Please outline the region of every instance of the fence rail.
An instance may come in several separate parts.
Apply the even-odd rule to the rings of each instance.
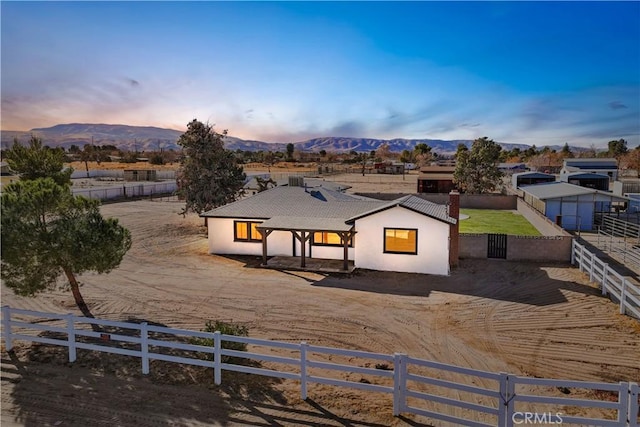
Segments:
[[[605,216],[598,228],[598,232],[597,247],[603,250],[615,259],[637,272],[640,272],[640,225],[626,221],[610,216]]]
[[[590,281],[599,283],[602,291],[602,295],[609,296],[613,299],[619,302],[620,313],[630,315],[640,319],[640,287],[634,284],[628,279],[622,276],[594,254],[586,249],[585,246],[580,244],[574,240],[572,246],[572,264],[577,265],[580,270],[589,275]]]
[[[4,306],[2,310],[2,332],[7,352],[13,348],[13,341],[20,340],[67,347],[70,362],[76,361],[78,349],[111,353],[140,358],[142,374],[149,374],[151,359],[212,368],[214,384],[221,385],[223,371],[233,371],[300,381],[301,399],[308,399],[308,383],[317,383],[389,394],[393,396],[393,414],[410,413],[467,426],[512,426],[530,420],[551,423],[576,423],[584,425],[639,427],[639,385],[632,382],[608,383],[542,379],[476,370],[412,357],[398,353],[392,355],[309,345],[305,342],[291,343],[172,328],[138,323],[130,323],[18,309]],[[549,394],[549,390],[557,387],[585,389],[594,392],[607,392],[616,394],[616,400],[559,397]],[[223,356],[271,362],[290,370],[242,365],[223,360]],[[562,413],[568,407],[597,408],[601,418],[584,418]],[[225,349],[222,343],[227,341],[247,343],[252,346],[248,352]],[[184,337],[211,339],[213,346],[172,341]],[[288,356],[258,353],[254,347],[288,350]],[[345,372],[365,375],[369,380],[353,381],[335,376]],[[118,328],[131,332],[106,333],[92,329],[91,325]],[[191,357],[162,353],[163,349],[176,349],[191,353]],[[384,362],[371,367],[369,363],[358,365],[354,359]],[[43,332],[56,333],[56,338],[42,336]],[[210,354],[212,358],[199,359],[198,354]],[[541,389],[538,395],[529,389]],[[560,412],[551,413],[550,406]]]
[[[72,193],[77,196],[78,195],[93,199],[105,200],[142,197],[172,194],[177,190],[177,183],[174,181],[167,181],[169,182],[154,183],[125,184],[121,186],[112,186],[108,187],[83,189],[79,188],[72,188]]]

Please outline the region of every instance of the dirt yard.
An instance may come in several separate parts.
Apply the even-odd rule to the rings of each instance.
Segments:
[[[84,275],[82,292],[95,316],[115,320],[141,319],[173,327],[200,330],[208,319],[232,320],[246,324],[252,337],[387,353],[404,352],[412,356],[473,368],[541,377],[609,381],[640,381],[640,323],[617,313],[617,306],[604,297],[575,269],[565,265],[526,264],[497,261],[463,261],[450,277],[361,271],[349,277],[260,269],[254,257],[237,258],[208,255],[204,223],[197,216],[180,217],[181,203],[165,201],[140,201],[104,205],[103,214],[116,217],[133,232],[134,244],[119,268],[107,275]],[[212,385],[212,371],[154,362],[149,377],[141,375],[138,359],[79,350],[77,363],[66,364],[66,348],[19,343],[14,355],[2,351],[2,425],[88,426],[318,425],[359,426],[420,425],[428,420],[418,417],[394,418],[391,414],[391,397],[387,395],[313,384],[309,386],[309,402],[300,401],[298,382],[225,374],[221,388]],[[55,291],[32,298],[17,297],[3,287],[1,303],[20,308],[61,313],[78,312],[68,291]]]

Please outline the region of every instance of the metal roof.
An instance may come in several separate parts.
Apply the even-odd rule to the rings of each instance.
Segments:
[[[565,181],[565,182],[569,179],[573,178],[574,179],[593,179],[608,180],[610,179],[608,175],[588,172],[582,172],[576,171],[578,172],[572,172],[560,175],[560,180]]]
[[[452,181],[454,177],[453,173],[420,173],[418,177],[418,180],[427,181]]]
[[[385,202],[370,200],[366,200],[323,188],[307,189],[300,187],[279,186],[209,211],[202,214],[203,217],[240,218],[270,218],[278,216],[291,217],[332,218],[341,218],[345,220],[352,216],[380,205]]]
[[[513,177],[520,178],[554,178],[555,180],[555,175],[534,171],[529,171],[525,172],[517,173],[513,174]]]
[[[579,196],[589,194],[598,194],[622,200],[626,200],[626,198],[615,195],[612,193],[597,190],[563,182],[552,182],[520,187],[523,191],[532,195],[540,200],[557,199],[557,198]]]
[[[344,223],[396,206],[401,206],[419,213],[455,225],[456,220],[448,215],[446,206],[433,203],[414,196],[407,196],[391,201],[382,201],[353,196],[323,188],[309,189],[298,187],[283,186],[273,188],[201,214],[202,217],[225,218],[250,218],[274,220],[273,224],[279,227],[296,228],[291,225],[297,224],[302,229],[325,230],[318,227],[331,226],[327,231],[345,231],[351,228]],[[343,228],[338,227],[338,221],[342,221]],[[312,223],[313,227],[306,228]]]
[[[330,218],[278,216],[268,219],[256,227],[259,229],[292,230],[290,229],[306,231],[330,231],[334,232],[338,231],[350,231],[353,225],[346,224],[344,220],[340,218]]]
[[[587,169],[617,169],[617,160],[614,158],[580,158],[576,159],[564,159],[564,167],[573,167]]]
[[[387,202],[383,205],[366,212],[364,212],[349,219],[348,221],[352,222],[356,220],[376,213],[388,209],[395,207],[400,206],[421,214],[452,224],[456,224],[457,220],[454,218],[449,216],[447,206],[434,203],[412,195],[408,195],[392,201]]]

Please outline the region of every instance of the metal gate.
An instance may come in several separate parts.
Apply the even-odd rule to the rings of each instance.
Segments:
[[[487,257],[490,258],[506,259],[507,255],[507,234],[488,234],[488,248]]]

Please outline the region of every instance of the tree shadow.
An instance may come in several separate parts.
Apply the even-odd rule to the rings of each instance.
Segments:
[[[256,426],[278,426],[285,425],[314,426],[326,425],[352,427],[386,427],[388,424],[364,421],[352,418],[343,417],[335,414],[312,399],[308,399],[299,407],[285,407],[262,402],[243,401],[239,409],[247,416],[262,421],[250,424]],[[409,420],[407,425],[421,425],[419,424],[412,424],[413,421]],[[241,422],[239,418],[232,421]]]
[[[288,404],[284,393],[274,388],[283,381],[277,378],[224,371],[221,386],[215,386],[212,368],[155,360],[150,361],[150,374],[142,375],[141,358],[78,348],[76,361],[70,364],[67,347],[47,344],[19,342],[15,349],[3,355],[1,362],[3,384],[10,388],[13,406],[9,412],[16,421],[27,426],[56,425],[165,425],[181,419],[188,419],[203,424],[227,425],[239,402],[248,401],[281,405]],[[126,328],[105,327],[102,333],[111,337],[77,337],[77,341],[109,348],[139,349],[139,344],[113,340],[115,335],[136,336],[138,331]],[[198,358],[197,352],[158,347],[152,351],[165,355]],[[189,341],[173,335],[150,332],[151,339],[186,343]],[[67,340],[66,334],[46,331],[39,334],[40,338]],[[261,363],[246,359],[236,358],[227,362],[260,368]],[[159,323],[146,321],[149,325],[165,326]],[[131,318],[127,321],[141,322],[146,320]]]

